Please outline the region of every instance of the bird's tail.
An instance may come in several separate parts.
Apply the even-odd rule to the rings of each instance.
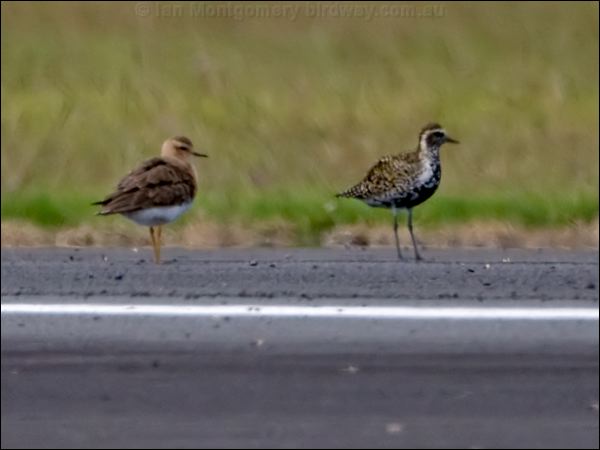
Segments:
[[[335,197],[340,198],[360,198],[361,196],[361,192],[360,185],[356,185],[346,190],[336,194]]]
[[[108,202],[105,198],[104,200],[98,201],[91,203],[92,206],[106,206]],[[105,208],[104,208],[97,212],[96,211],[96,215],[107,215],[111,214],[111,212],[106,210]]]

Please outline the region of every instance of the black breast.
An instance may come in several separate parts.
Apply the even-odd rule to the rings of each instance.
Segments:
[[[388,202],[384,202],[381,206],[390,208],[394,205],[398,208],[411,208],[422,203],[431,197],[435,192],[440,184],[441,176],[441,166],[438,162],[433,168],[433,175],[425,182],[421,184],[413,186],[413,187],[405,192],[403,196],[393,199]]]

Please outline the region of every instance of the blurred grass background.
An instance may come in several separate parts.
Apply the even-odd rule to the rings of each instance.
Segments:
[[[532,3],[404,3],[400,17],[358,18],[338,17],[345,14],[360,14],[360,8],[380,8],[391,3],[328,3],[339,9],[319,17],[305,17],[311,2],[290,4],[299,8],[297,17],[222,17],[203,17],[197,12],[219,3],[180,3],[175,7],[156,2],[144,3],[149,16],[136,15],[137,3],[2,2],[1,145],[2,220],[22,219],[46,226],[93,224],[103,226],[88,203],[103,197],[130,168],[157,153],[164,138],[183,133],[211,157],[198,162],[201,192],[194,209],[181,223],[197,220],[234,221],[249,224],[280,219],[295,225],[299,242],[318,242],[319,234],[339,224],[390,222],[389,213],[354,201],[333,199],[333,194],[357,182],[381,155],[411,150],[416,144],[418,131],[426,122],[439,121],[462,145],[442,148],[443,176],[439,193],[416,211],[417,224],[433,227],[466,221],[497,220],[533,227],[561,226],[595,220],[598,215],[598,2]],[[275,2],[255,6],[262,15],[274,12]],[[412,16],[436,4],[437,17]]]

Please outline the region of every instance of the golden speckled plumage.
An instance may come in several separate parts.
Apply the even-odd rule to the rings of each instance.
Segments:
[[[383,157],[372,167],[361,182],[336,195],[340,197],[351,198],[362,200],[370,206],[392,208],[394,215],[394,227],[398,257],[402,259],[397,232],[397,210],[404,208],[408,210],[408,225],[413,243],[416,259],[421,259],[416,244],[412,230],[412,209],[432,196],[436,191],[441,179],[441,165],[439,155],[439,149],[444,142],[459,143],[447,135],[444,129],[438,123],[430,123],[420,131],[418,148],[413,152]]]
[[[374,203],[386,203],[398,198],[411,189],[422,169],[418,152],[412,152],[396,155],[391,155],[381,158],[368,172],[364,179],[356,185],[338,195],[339,197],[354,198]]]

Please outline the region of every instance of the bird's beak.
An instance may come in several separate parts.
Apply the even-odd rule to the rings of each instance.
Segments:
[[[197,157],[208,157],[208,155],[200,153],[193,151],[191,151],[191,154]]]
[[[448,136],[446,136],[446,140],[444,141],[451,143],[457,144],[461,143],[459,141],[452,138]]]

